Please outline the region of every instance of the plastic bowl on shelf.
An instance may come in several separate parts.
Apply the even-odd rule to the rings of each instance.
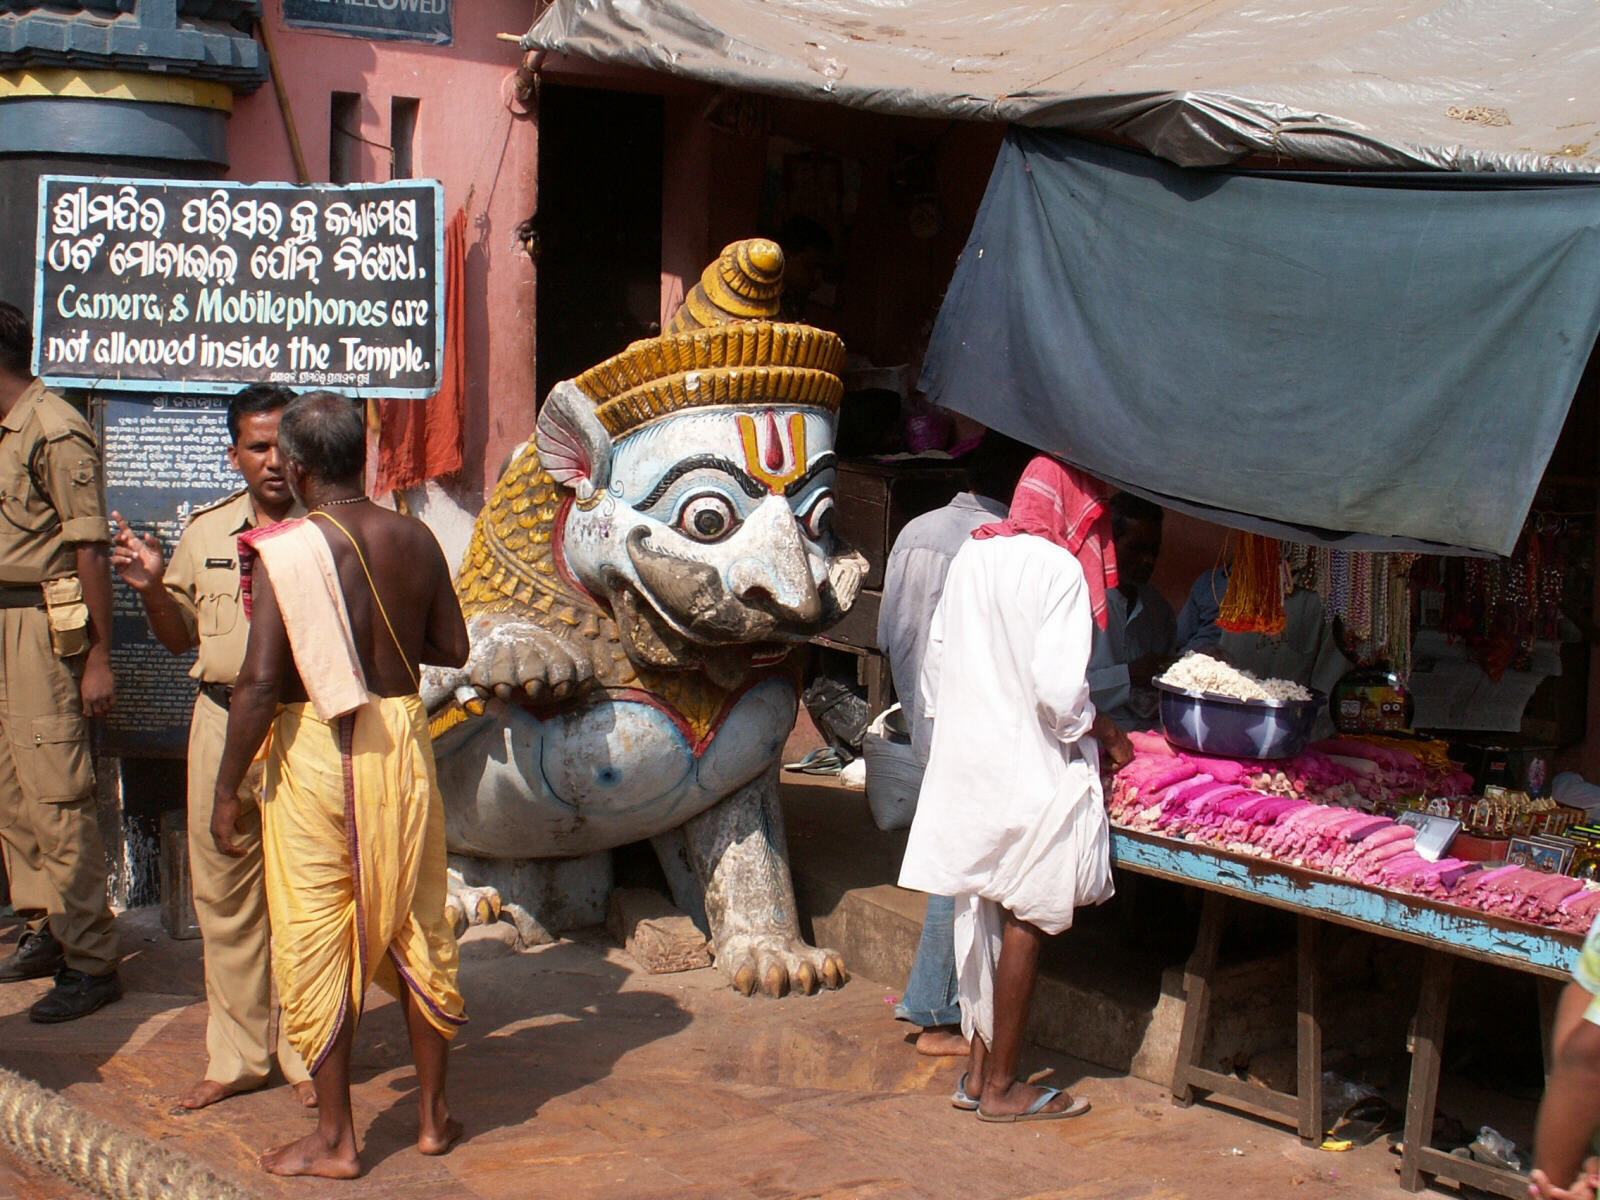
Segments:
[[[1304,749],[1310,738],[1318,715],[1326,703],[1326,696],[1313,691],[1311,699],[1302,701],[1239,700],[1210,693],[1182,689],[1157,680],[1153,684],[1160,692],[1160,716],[1165,737],[1173,744],[1198,753],[1232,759],[1271,759],[1292,757]]]

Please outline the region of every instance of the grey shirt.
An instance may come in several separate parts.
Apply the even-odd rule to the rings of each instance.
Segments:
[[[931,720],[923,716],[918,685],[932,617],[940,599],[951,561],[977,527],[1006,518],[1006,504],[968,492],[958,494],[945,506],[915,518],[898,535],[887,560],[876,642],[888,659],[894,683],[919,760],[925,764],[931,737]]]
[[[1158,722],[1158,694],[1153,687],[1132,685],[1127,665],[1148,654],[1171,655],[1175,637],[1176,620],[1171,606],[1154,586],[1147,584],[1140,587],[1131,603],[1118,587],[1107,592],[1107,629],[1096,628],[1087,676],[1097,712],[1104,713],[1124,731],[1153,728]]]

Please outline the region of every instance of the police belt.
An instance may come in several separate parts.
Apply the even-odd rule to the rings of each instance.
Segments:
[[[44,602],[42,587],[38,584],[30,585],[0,585],[0,609],[21,609],[41,606]]]
[[[225,709],[229,708],[233,689],[231,685],[211,682],[200,682],[198,691],[219,706]]]

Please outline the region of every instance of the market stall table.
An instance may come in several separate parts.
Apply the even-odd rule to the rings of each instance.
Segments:
[[[1406,1107],[1400,1182],[1409,1191],[1421,1190],[1424,1175],[1441,1175],[1513,1198],[1526,1195],[1526,1177],[1444,1152],[1429,1145],[1436,1104],[1451,977],[1457,957],[1522,971],[1539,979],[1541,1015],[1547,1038],[1556,994],[1575,960],[1583,936],[1471,910],[1422,897],[1391,892],[1266,859],[1141,831],[1112,827],[1113,862],[1123,869],[1201,888],[1206,892],[1195,949],[1186,967],[1184,1018],[1171,1090],[1176,1103],[1189,1104],[1198,1090],[1259,1106],[1296,1126],[1303,1142],[1319,1144],[1324,1130],[1320,1085],[1322,1056],[1317,949],[1319,923],[1327,922],[1410,943],[1428,951],[1410,1047],[1413,1055]],[[1297,962],[1297,1094],[1283,1093],[1200,1067],[1211,989],[1228,901],[1246,901],[1293,912],[1299,919]]]

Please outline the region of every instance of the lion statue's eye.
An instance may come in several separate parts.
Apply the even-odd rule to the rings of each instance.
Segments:
[[[825,493],[811,508],[802,521],[802,525],[807,535],[814,541],[823,542],[831,532],[834,518],[834,501],[831,493]]]
[[[707,542],[717,541],[727,535],[738,523],[738,515],[730,500],[718,493],[705,493],[689,499],[680,512],[677,523],[679,529],[691,538]]]

